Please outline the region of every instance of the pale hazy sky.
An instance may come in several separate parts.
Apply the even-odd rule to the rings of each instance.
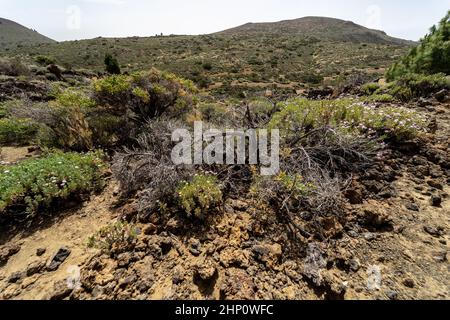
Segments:
[[[18,22],[58,41],[99,37],[151,36],[157,33],[172,34],[206,34],[237,26],[249,22],[267,22],[298,18],[306,16],[326,16],[349,20],[368,27],[384,30],[390,35],[406,39],[417,40],[428,32],[429,28],[440,20],[450,8],[450,0],[220,0],[51,0],[0,0],[0,16]]]

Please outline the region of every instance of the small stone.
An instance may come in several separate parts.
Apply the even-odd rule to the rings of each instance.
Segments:
[[[117,261],[118,267],[123,268],[125,268],[129,266],[131,262],[132,258],[132,257],[131,253],[127,252],[127,253],[120,254],[117,258]]]
[[[351,271],[356,272],[360,269],[360,264],[358,260],[356,259],[351,259],[349,263],[349,267]]]
[[[448,93],[449,93],[447,89],[443,89],[438,92],[434,94],[434,97],[440,102],[445,102],[449,100],[449,98]]]
[[[420,208],[419,207],[416,203],[408,203],[404,206],[409,210],[412,211],[419,212]]]
[[[125,277],[124,279],[120,280],[119,285],[120,288],[125,288],[132,284],[137,280],[136,276],[132,275],[132,276]]]
[[[38,248],[36,251],[36,255],[39,257],[45,254],[46,250],[45,248]]]
[[[173,242],[171,238],[169,237],[165,237],[167,238],[163,238],[160,243],[160,246],[162,254],[165,255],[169,253],[172,250],[173,246]]]
[[[440,207],[442,203],[442,198],[439,196],[433,195],[430,200],[430,204],[435,207]]]
[[[388,291],[387,293],[387,297],[391,300],[397,300],[398,298],[398,293],[394,291]]]
[[[143,234],[146,235],[152,235],[156,234],[157,228],[155,225],[150,223],[151,224],[146,225],[143,229]]]
[[[349,232],[348,230],[348,235],[353,238],[358,238],[358,232],[354,230],[350,230]]]
[[[29,264],[26,270],[26,275],[29,277],[33,275],[41,272],[45,267],[45,262],[43,261],[36,261]]]
[[[197,257],[200,256],[201,252],[201,244],[199,240],[197,239],[190,239],[189,244],[189,252],[193,255]]]
[[[441,263],[442,263],[447,261],[447,251],[443,251],[445,250],[437,252],[433,255],[433,259],[438,262]]]
[[[15,272],[11,274],[8,279],[8,283],[16,283],[23,279],[24,277],[24,273],[22,272]]]
[[[431,180],[426,183],[431,187],[439,190],[443,190],[443,186],[440,182],[433,180]]]
[[[216,276],[217,272],[217,268],[215,264],[210,260],[203,261],[205,262],[200,263],[195,266],[195,276],[201,279],[201,280],[208,281],[212,279]]]
[[[16,285],[10,285],[1,293],[0,297],[3,299],[8,300],[18,296],[21,292],[21,289]]]
[[[415,287],[415,283],[413,279],[409,278],[408,278],[403,281],[403,285],[409,288],[413,288]]]
[[[434,237],[440,237],[442,234],[442,230],[440,228],[432,226],[424,226],[424,228],[423,228],[425,232],[433,236]]]
[[[279,262],[280,259],[282,254],[282,249],[280,245],[278,244],[268,245],[270,244],[263,244],[261,245],[257,245],[253,246],[252,251],[256,260],[257,260],[264,263],[267,267],[272,267]]]
[[[364,233],[364,239],[367,241],[372,241],[376,239],[376,235],[373,233],[368,232]]]
[[[10,257],[16,254],[20,251],[21,247],[19,245],[13,244],[9,244],[2,247],[0,247],[0,266],[7,263]]]
[[[73,289],[68,286],[68,282],[64,280],[63,280],[56,282],[54,285],[54,292],[50,295],[49,300],[62,300],[66,298],[72,293]]]

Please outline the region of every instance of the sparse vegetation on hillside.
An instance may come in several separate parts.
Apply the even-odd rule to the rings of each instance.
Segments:
[[[0,248],[0,300],[51,293],[51,299],[222,299],[324,299],[367,298],[387,299],[447,296],[447,287],[441,281],[446,267],[445,236],[447,229],[450,157],[448,153],[450,85],[448,74],[411,70],[427,54],[428,40],[441,49],[445,22],[421,43],[422,57],[406,58],[389,72],[408,61],[410,70],[394,76],[390,82],[383,78],[387,67],[406,53],[412,44],[342,20],[315,17],[270,24],[249,24],[217,34],[197,36],[159,36],[148,38],[105,38],[34,45],[0,45],[0,241],[7,241]],[[201,146],[204,157],[225,158],[227,163],[177,164],[174,155],[197,158]],[[197,121],[203,121],[203,129],[227,133],[222,150],[213,149],[225,134],[213,138],[205,132],[200,142],[196,140]],[[80,266],[80,275],[54,284],[71,264]],[[260,129],[266,129],[271,141],[266,147]],[[266,177],[267,159],[276,172]],[[183,149],[174,136],[182,131]],[[61,248],[53,255],[55,238]],[[239,135],[229,139],[229,128]],[[73,279],[74,289],[66,284]]]

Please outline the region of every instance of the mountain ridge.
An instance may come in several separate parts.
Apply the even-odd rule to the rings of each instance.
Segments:
[[[14,21],[0,17],[0,44],[7,46],[10,45],[30,45],[42,43],[55,43],[56,41],[45,36],[32,29],[26,27]]]
[[[386,32],[380,30],[370,29],[352,22],[335,18],[314,16],[308,16],[302,18],[283,20],[276,22],[260,22],[256,23],[250,22],[239,26],[214,33],[218,35],[228,35],[232,36],[245,35],[284,34],[301,34],[326,40],[350,42],[363,43],[397,44],[401,45],[414,44],[414,42],[389,36]]]

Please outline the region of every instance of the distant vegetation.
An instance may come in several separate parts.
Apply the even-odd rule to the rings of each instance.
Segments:
[[[406,53],[414,43],[392,38],[379,31],[370,30],[352,23],[336,19],[318,18],[306,18],[272,24],[252,24],[250,33],[245,26],[210,35],[192,36],[162,36],[143,38],[105,38],[57,43],[46,43],[30,46],[23,45],[19,46],[0,47],[0,55],[21,56],[31,63],[39,60],[39,64],[56,61],[62,66],[68,69],[86,69],[98,72],[106,71],[113,74],[147,70],[153,68],[174,73],[184,78],[194,81],[199,88],[208,90],[215,95],[232,95],[239,98],[245,92],[263,92],[267,90],[275,93],[290,94],[303,89],[319,85],[333,85],[356,74],[365,74],[372,79],[380,78],[389,66]],[[41,62],[43,57],[49,57],[49,61]],[[284,33],[286,27],[291,31]]]

